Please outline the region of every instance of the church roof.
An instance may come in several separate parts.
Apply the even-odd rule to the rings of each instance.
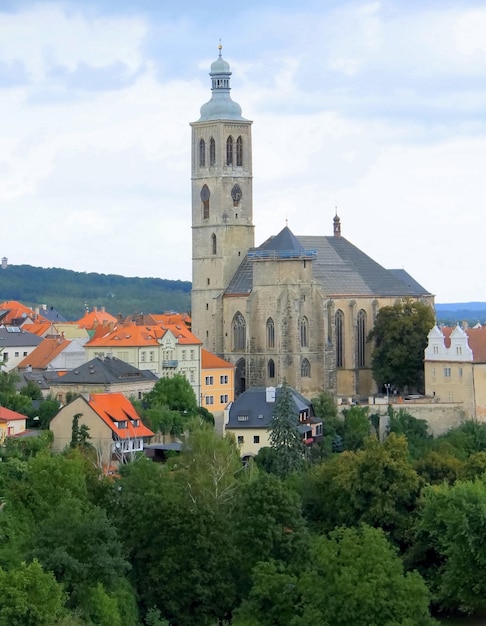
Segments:
[[[262,246],[251,250],[239,267],[226,290],[225,295],[240,295],[249,294],[253,287],[253,258],[258,257],[260,251],[264,252],[271,246],[295,241],[306,256],[311,252],[313,257],[312,263],[313,279],[320,284],[328,297],[372,297],[393,297],[404,296],[417,297],[431,294],[403,270],[387,270],[343,237],[325,236],[293,236],[287,226],[279,235],[266,241]],[[293,239],[289,235],[286,230],[292,235]]]

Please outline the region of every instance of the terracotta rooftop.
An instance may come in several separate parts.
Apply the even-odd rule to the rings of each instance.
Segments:
[[[486,363],[486,325],[478,328],[469,328],[463,329],[468,337],[468,344],[473,352],[473,363]],[[444,344],[448,349],[451,344],[450,336],[456,327],[439,327],[445,338]]]
[[[53,359],[57,356],[71,343],[69,340],[61,338],[45,338],[33,351],[18,364],[18,368],[24,368],[29,365],[36,369],[46,369]]]
[[[128,439],[136,437],[150,437],[155,434],[143,424],[135,409],[129,400],[122,393],[107,393],[105,394],[92,394],[88,402],[89,405],[120,439]],[[116,423],[126,423],[126,428],[120,428]],[[133,421],[138,420],[138,426],[134,426]]]
[[[28,420],[27,416],[24,415],[4,407],[0,406],[0,421]]]
[[[116,317],[106,312],[103,307],[98,311],[97,307],[94,307],[92,311],[88,312],[81,318],[76,322],[80,328],[85,328],[89,330],[95,329],[98,325],[111,322],[115,323],[118,321]]]
[[[11,301],[5,301],[0,304],[0,315],[1,323],[7,325],[11,324],[15,321],[24,320],[28,318],[35,321],[48,322],[49,320],[41,315],[36,313],[34,310],[24,305],[18,301],[13,300]]]
[[[202,369],[215,369],[230,368],[235,369],[234,365],[213,354],[209,352],[202,348],[201,353],[201,365]]]

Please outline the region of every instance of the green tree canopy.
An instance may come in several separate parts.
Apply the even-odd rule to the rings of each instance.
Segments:
[[[274,456],[272,466],[272,471],[284,478],[294,471],[298,471],[303,468],[305,448],[298,429],[298,416],[292,400],[292,393],[290,388],[284,380],[276,400],[274,414],[270,424],[271,431],[269,438],[271,447],[274,451]]]
[[[160,407],[166,407],[167,409],[193,415],[196,413],[198,404],[195,394],[188,380],[181,374],[177,374],[171,378],[160,378],[151,391],[144,395],[143,402],[145,408]]]
[[[424,372],[423,368],[424,352],[427,342],[427,337],[435,322],[434,311],[429,305],[419,302],[406,299],[392,306],[386,306],[380,309],[377,315],[375,324],[367,339],[374,341],[374,347],[372,353],[372,372],[378,387],[388,384],[402,390],[424,390]]]

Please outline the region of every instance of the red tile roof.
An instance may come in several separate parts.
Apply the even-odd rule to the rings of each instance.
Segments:
[[[202,369],[215,369],[230,368],[235,369],[234,365],[213,354],[209,352],[202,348],[201,353],[201,365]]]
[[[473,363],[486,363],[486,325],[478,328],[471,328],[463,329],[466,333],[468,337],[468,344],[473,352]],[[449,348],[451,344],[450,335],[455,329],[455,327],[441,327],[440,330],[444,334],[445,340],[444,342],[446,347]]]
[[[124,346],[131,347],[158,345],[160,339],[169,331],[175,336],[179,344],[198,345],[202,343],[184,324],[161,324],[150,326],[143,326],[132,323],[118,327],[114,330],[106,333],[102,336],[96,336],[84,345],[90,347],[94,346],[105,347],[120,347]]]
[[[0,421],[28,420],[27,416],[24,415],[4,407],[0,407]]]
[[[135,409],[129,400],[122,393],[107,393],[105,394],[92,394],[88,402],[89,405],[120,439],[125,439],[145,437],[150,437],[155,434],[143,424]],[[117,427],[117,423],[125,422],[128,427],[124,428]],[[139,426],[133,426],[133,420],[139,420]]]
[[[30,365],[35,369],[43,369],[47,368],[54,358],[60,354],[71,342],[69,340],[60,338],[45,338],[33,351],[18,364],[17,368],[24,368]]]
[[[5,317],[2,318],[2,324],[8,325],[12,323],[12,321],[24,318],[29,318],[36,321],[45,322],[49,321],[41,315],[36,313],[34,310],[24,305],[18,301],[13,300],[11,301],[5,301],[0,304],[0,310],[8,311]]]
[[[88,312],[80,319],[76,322],[80,328],[84,328],[90,330],[94,329],[99,325],[104,323],[106,324],[111,322],[115,323],[118,321],[116,317],[108,313],[103,309],[99,310],[95,307],[92,311]]]

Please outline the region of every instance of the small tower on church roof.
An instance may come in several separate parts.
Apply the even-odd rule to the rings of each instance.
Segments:
[[[211,69],[210,74],[212,82],[212,95],[211,100],[203,105],[200,110],[201,118],[197,121],[224,120],[244,120],[241,115],[242,111],[240,105],[232,100],[230,94],[230,79],[231,73],[229,63],[222,58],[222,46],[220,43],[218,59],[211,64]]]
[[[333,219],[333,227],[334,237],[341,237],[341,223],[340,218],[337,214],[337,211],[336,214]]]

